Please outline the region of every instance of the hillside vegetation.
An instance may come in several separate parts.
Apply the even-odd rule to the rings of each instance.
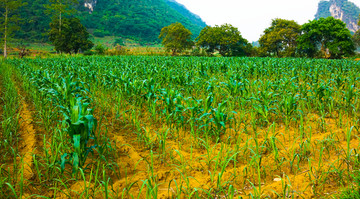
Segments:
[[[353,3],[347,0],[331,0],[329,1],[320,1],[318,6],[318,10],[315,16],[315,19],[326,18],[330,16],[341,20],[347,24],[347,28],[353,33],[357,31],[359,27],[357,25],[360,12],[360,8]]]
[[[116,35],[121,37],[133,39],[142,43],[151,42],[159,42],[158,38],[161,28],[175,22],[180,22],[193,33],[195,38],[199,34],[201,29],[207,25],[200,18],[189,11],[182,5],[174,1],[162,0],[140,0],[136,1],[120,0],[94,1],[95,3],[93,12],[84,6],[85,0],[80,0],[78,5],[74,5],[75,13],[75,17],[79,18],[84,26],[94,35],[99,37]],[[46,33],[49,28],[50,16],[47,16],[45,6],[49,4],[49,0],[24,0],[28,4],[22,8],[20,15],[25,19],[21,30],[17,36],[28,41],[46,41],[47,37]]]

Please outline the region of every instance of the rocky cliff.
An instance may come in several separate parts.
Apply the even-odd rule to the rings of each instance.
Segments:
[[[317,14],[316,12],[315,19],[318,19],[322,17],[324,17],[325,18],[331,16],[337,19],[341,20],[347,24],[347,28],[352,32],[356,32],[360,27],[359,28],[358,21],[360,12],[360,8],[355,5],[354,3],[350,2],[347,0],[334,0],[326,1],[322,0],[319,4]]]
[[[91,14],[94,10],[95,5],[96,7],[97,0],[85,0],[84,3],[84,7],[90,10],[89,11]]]

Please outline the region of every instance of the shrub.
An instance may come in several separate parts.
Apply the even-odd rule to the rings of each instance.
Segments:
[[[95,31],[94,29],[93,35],[96,37],[101,37],[101,38],[109,35],[109,32],[107,31],[96,29]]]
[[[83,55],[88,56],[94,55],[96,53],[92,52],[94,51],[88,50],[84,52]]]
[[[113,44],[114,47],[118,46],[121,45],[119,46],[124,45],[124,42],[122,38],[116,38]]]
[[[96,45],[95,48],[96,54],[100,55],[104,55],[107,50],[107,49],[104,45],[100,44]]]
[[[105,53],[108,55],[114,56],[117,55],[124,55],[128,54],[129,50],[122,46],[118,45],[117,45],[114,50],[109,50]]]

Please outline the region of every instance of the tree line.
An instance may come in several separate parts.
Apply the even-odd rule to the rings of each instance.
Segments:
[[[192,49],[193,55],[207,56],[211,56],[217,53],[225,57],[234,56],[289,57],[330,58],[339,58],[348,57],[354,55],[356,47],[360,45],[360,32],[358,31],[352,36],[345,23],[332,17],[309,21],[310,22],[300,25],[293,20],[279,19],[273,19],[270,27],[266,28],[259,41],[259,47],[254,47],[243,37],[238,29],[230,24],[207,26],[201,30],[199,36],[194,39],[191,31],[178,22],[165,27],[161,29],[159,37],[167,50],[171,51],[172,55],[177,55],[188,49]],[[46,4],[46,13],[51,19],[48,32],[49,39],[54,46],[57,52],[66,53],[76,53],[91,49],[94,45],[89,39],[90,35],[86,28],[83,26],[78,18],[73,17],[75,11],[74,6],[78,4],[78,0],[49,0],[49,4]],[[7,58],[7,46],[8,42],[20,28],[21,18],[18,13],[19,8],[27,5],[21,0],[0,0],[0,13],[2,13],[0,20],[0,32],[4,46],[4,57]]]
[[[79,0],[69,6],[74,10],[72,16],[80,19],[81,23],[87,28],[90,33],[96,37],[115,36],[133,40],[141,44],[158,44],[159,41],[157,37],[162,27],[166,26],[177,21],[183,24],[195,34],[198,35],[202,28],[206,26],[205,22],[174,1],[170,0],[138,0],[134,1],[124,0],[104,0],[98,1]],[[48,31],[51,18],[48,9],[53,3],[49,0],[22,0],[26,5],[19,8],[16,12],[22,18],[21,29],[15,32],[15,37],[29,42],[40,43],[49,42],[48,34],[43,34]],[[94,7],[84,6],[88,1],[94,3]]]
[[[50,28],[48,32],[49,39],[54,46],[57,52],[66,53],[77,53],[82,50],[83,51],[90,49],[95,45],[89,40],[90,35],[85,27],[83,26],[78,18],[73,17],[74,10],[73,6],[77,4],[78,0],[49,0],[49,4],[45,4],[46,13],[51,19],[49,26]],[[4,46],[3,53],[5,58],[7,58],[8,50],[8,41],[13,38],[16,31],[20,30],[20,25],[22,21],[19,15],[19,9],[28,4],[20,0],[0,0],[0,13],[2,13],[2,17],[0,19],[0,26],[2,41]]]
[[[173,56],[184,51],[184,50],[192,48],[197,47],[196,51],[202,49],[206,51],[206,55],[210,55],[216,51],[222,56],[247,56],[251,55],[252,45],[245,39],[241,35],[239,30],[235,27],[229,24],[225,24],[220,26],[217,25],[213,27],[207,26],[201,31],[199,36],[193,42],[192,37],[192,33],[187,29],[180,23],[175,23],[163,28],[160,33],[159,38],[162,39],[162,43],[167,50],[171,51]]]
[[[212,27],[208,26],[203,29],[198,37],[193,42],[191,39],[191,32],[179,23],[175,23],[162,29],[159,38],[161,38],[164,46],[175,55],[186,49],[191,49],[202,48],[210,56],[216,51],[222,56],[249,56],[272,57],[297,57],[320,58],[326,58],[337,59],[354,55],[356,47],[360,45],[360,30],[352,36],[345,23],[332,17],[313,20],[301,25],[292,20],[280,19],[273,19],[271,25],[264,32],[259,40],[260,47],[254,47],[245,39],[241,35],[240,31],[231,25],[227,24]]]

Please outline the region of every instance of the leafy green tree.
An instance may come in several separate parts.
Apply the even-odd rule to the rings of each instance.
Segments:
[[[355,46],[358,47],[360,47],[360,30],[359,30],[355,32],[352,38],[353,41]]]
[[[73,53],[78,53],[80,50],[85,51],[92,48],[94,44],[89,40],[89,34],[86,28],[81,24],[79,19],[75,18],[64,18],[61,27],[61,32],[58,31],[58,26],[59,22],[56,20],[49,24],[51,29],[49,34],[50,40],[53,44],[58,52]]]
[[[357,30],[354,34],[352,38],[353,41],[356,47],[360,47],[360,30]],[[359,19],[358,24],[360,27],[360,21]],[[359,17],[360,19],[360,16]]]
[[[60,31],[61,33],[62,24],[64,16],[67,16],[75,12],[75,11],[72,6],[73,6],[79,2],[76,0],[49,0],[50,3],[44,6],[47,8],[46,13],[52,16],[52,21],[55,21],[57,17],[59,33]]]
[[[181,53],[183,50],[191,48],[193,45],[193,43],[191,39],[191,35],[192,35],[191,31],[185,28],[182,24],[177,22],[163,28],[162,29],[160,33],[159,38],[162,39],[162,43],[165,47],[167,50],[171,51],[173,56],[177,54],[177,53]]]
[[[349,56],[354,54],[355,47],[352,38],[350,31],[346,28],[346,24],[340,20],[336,19],[332,17],[326,18],[321,18],[317,20],[310,21],[302,26],[302,35],[298,39],[298,49],[300,53],[309,57],[315,57],[317,56],[327,58],[340,58],[344,56]]]
[[[4,49],[3,54],[4,52],[4,58],[7,58],[7,45],[8,41],[13,35],[15,31],[20,29],[19,23],[20,19],[20,17],[17,12],[20,7],[26,5],[21,1],[23,0],[0,0],[0,11],[2,15],[1,19],[0,20],[0,29],[2,33],[2,40],[4,44]]]
[[[301,28],[299,24],[292,20],[278,19],[273,19],[270,28],[265,29],[264,33],[259,40],[260,46],[259,50],[262,55],[274,55],[278,57],[294,57],[296,52],[296,39],[300,36]]]
[[[48,17],[46,17],[44,5],[50,2],[49,0],[21,0],[28,5],[22,6],[19,10],[19,14],[24,20],[21,21],[21,29],[15,33],[14,37],[23,39],[28,42],[36,41],[41,43],[48,42],[48,36],[45,29],[48,29],[51,19]]]
[[[206,49],[208,53],[212,53],[217,51],[223,56],[243,56],[248,55],[251,48],[251,46],[246,39],[241,36],[240,31],[236,28],[229,24],[224,24],[224,25],[212,27],[208,26],[203,29],[200,34],[197,38],[197,45],[201,47]]]
[[[100,55],[104,55],[107,50],[105,46],[103,44],[99,44],[95,46],[95,48],[96,54]]]

